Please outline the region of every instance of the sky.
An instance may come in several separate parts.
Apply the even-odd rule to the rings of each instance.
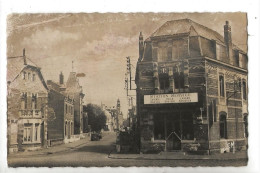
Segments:
[[[81,13],[39,14],[35,14],[12,14],[8,16],[7,23],[7,56],[20,56],[24,47],[26,50],[26,56],[41,68],[45,80],[52,80],[58,82],[60,72],[63,72],[66,81],[70,72],[85,73],[86,77],[78,78],[85,94],[84,104],[92,103],[101,105],[101,103],[111,106],[116,105],[116,99],[120,99],[124,116],[126,116],[127,104],[127,99],[124,81],[126,70],[126,57],[130,55],[132,64],[135,68],[138,57],[138,44],[139,33],[142,31],[144,39],[148,38],[154,31],[167,21],[186,18],[190,18],[196,22],[214,30],[223,35],[224,31],[223,27],[227,19],[232,27],[232,41],[243,50],[247,52],[247,17],[246,13]],[[131,75],[134,76],[134,67]],[[134,90],[129,94],[135,94]]]

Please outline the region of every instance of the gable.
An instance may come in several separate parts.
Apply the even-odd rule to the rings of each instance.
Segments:
[[[27,91],[34,93],[47,93],[47,89],[48,90],[45,82],[39,69],[40,68],[29,66],[27,66],[21,70],[16,77],[11,83],[9,87],[18,89],[22,92],[29,92]]]

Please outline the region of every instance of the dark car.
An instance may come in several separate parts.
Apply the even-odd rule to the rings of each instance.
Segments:
[[[99,141],[102,137],[102,133],[100,132],[92,132],[91,135],[91,141]]]

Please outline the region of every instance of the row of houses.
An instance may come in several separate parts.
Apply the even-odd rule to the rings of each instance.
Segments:
[[[82,88],[79,83],[76,72],[71,72],[66,83],[64,81],[64,75],[60,73],[59,78],[59,82],[49,80],[45,81],[41,72],[41,68],[31,61],[25,54],[25,50],[23,50],[23,56],[13,57],[8,57],[7,62],[7,108],[8,146],[8,152],[12,152],[30,150],[34,150],[56,144],[70,142],[79,139],[79,135],[83,133],[83,100],[84,96]]]

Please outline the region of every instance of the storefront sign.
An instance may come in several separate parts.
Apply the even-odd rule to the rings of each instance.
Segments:
[[[148,95],[144,95],[144,104],[158,104],[175,103],[187,103],[198,102],[198,93],[180,93],[176,94],[166,94]]]

